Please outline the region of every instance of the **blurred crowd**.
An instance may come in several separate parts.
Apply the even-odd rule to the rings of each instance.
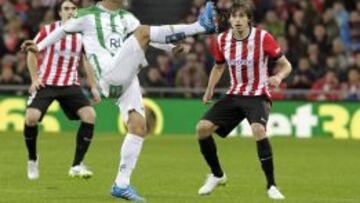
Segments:
[[[252,0],[256,8],[254,15],[254,24],[270,32],[277,40],[283,52],[293,65],[294,70],[292,74],[278,89],[274,90],[274,98],[279,99],[291,98],[298,99],[325,100],[360,100],[360,1],[350,0]],[[56,14],[52,8],[58,0],[0,0],[0,84],[30,84],[30,79],[26,66],[24,53],[19,52],[19,47],[25,39],[33,38],[42,25],[50,23],[56,19]],[[207,84],[207,79],[213,65],[212,52],[216,36],[198,36],[194,38],[187,38],[184,43],[192,49],[188,55],[176,56],[152,48],[147,54],[150,66],[142,71],[139,76],[143,87],[162,87],[205,88]],[[203,8],[205,0],[188,0],[192,2],[190,9],[179,22],[184,23],[193,23]],[[300,90],[305,89],[310,90],[305,94],[288,95],[283,93],[283,89],[294,90]],[[229,84],[229,77],[226,73],[220,82],[219,87],[226,88]],[[228,7],[230,0],[217,0],[218,8]],[[78,0],[81,6],[86,7],[94,3],[92,0]],[[190,93],[185,93],[180,96],[191,97],[197,97],[202,95]],[[276,72],[277,67],[271,64],[271,72]]]

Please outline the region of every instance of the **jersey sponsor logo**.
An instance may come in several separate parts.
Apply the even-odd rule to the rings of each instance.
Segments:
[[[121,44],[121,39],[117,38],[119,39],[111,38],[110,41],[110,48],[120,48]]]
[[[55,48],[54,53],[57,55],[66,57],[65,56],[73,57],[77,57],[78,55],[78,53],[77,52],[73,52],[73,51],[69,49],[61,50],[56,50]]]
[[[107,38],[106,43],[107,41],[107,45],[106,45],[109,50],[113,53],[114,53],[121,47],[123,42],[122,39],[121,35],[117,33],[114,33],[110,34]]]
[[[238,59],[234,59],[232,60],[228,60],[228,64],[231,66],[236,66],[249,65],[253,64],[254,60],[252,59],[248,60],[244,59],[240,59],[236,60]]]

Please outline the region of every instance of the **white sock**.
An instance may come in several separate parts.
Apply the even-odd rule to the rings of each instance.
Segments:
[[[203,33],[205,32],[205,28],[204,28],[197,22],[196,22],[192,24],[172,25],[154,26],[150,26],[150,39],[152,42],[161,43],[171,43],[171,40],[181,40],[181,38],[183,38],[197,34]]]
[[[135,167],[137,160],[142,148],[143,142],[143,138],[137,135],[128,133],[125,138],[121,148],[121,158],[120,162],[119,169],[115,182],[117,186],[123,188],[127,187],[130,183],[130,179],[132,172]]]

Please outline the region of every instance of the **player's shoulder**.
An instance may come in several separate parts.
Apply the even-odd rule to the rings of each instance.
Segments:
[[[92,14],[101,13],[101,9],[100,9],[96,6],[89,6],[91,7],[80,8],[75,15],[75,18],[77,18]]]
[[[137,19],[135,15],[129,11],[123,9],[119,9],[118,14],[119,16],[120,14],[120,17],[127,19]]]
[[[217,39],[220,40],[225,37],[228,36],[228,35],[231,31],[231,29],[227,29],[217,35]]]
[[[128,15],[130,15],[134,16],[130,11],[123,9],[119,9],[118,14],[123,16]]]
[[[264,28],[260,26],[255,26],[257,27],[253,27],[253,29],[258,31],[263,35],[266,37],[266,36],[269,37],[273,38],[272,34],[268,31],[264,29]]]
[[[43,30],[47,31],[48,32],[59,26],[61,26],[61,22],[59,21],[53,21],[53,22],[46,24],[40,26],[40,31]]]

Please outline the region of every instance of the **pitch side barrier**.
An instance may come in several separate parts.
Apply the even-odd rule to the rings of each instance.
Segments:
[[[320,102],[298,101],[274,101],[271,115],[270,115],[267,128],[270,136],[275,136],[306,138],[317,137],[326,137],[338,139],[360,139],[360,107],[359,102]],[[195,132],[195,127],[197,122],[210,105],[203,105],[199,99],[153,99],[145,98],[144,100],[148,122],[148,127],[151,133],[156,136],[171,135],[187,135],[192,136]],[[0,137],[2,132],[18,132],[23,130],[24,122],[24,112],[26,107],[27,97],[8,97],[0,96]],[[97,132],[115,133],[125,133],[126,129],[117,107],[113,103],[114,101],[105,99],[101,104],[95,105],[97,114],[96,129]],[[51,133],[52,132],[73,131],[77,130],[78,122],[69,122],[62,111],[58,103],[54,102],[50,107],[40,126],[40,130]],[[244,121],[230,134],[233,136],[250,136],[251,132],[248,122]]]

